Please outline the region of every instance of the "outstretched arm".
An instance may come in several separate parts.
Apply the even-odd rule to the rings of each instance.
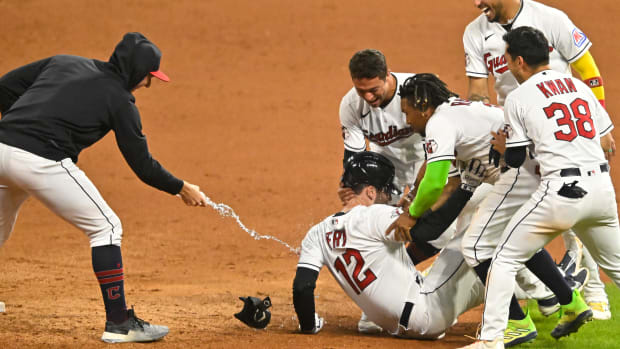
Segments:
[[[293,284],[293,299],[294,307],[298,317],[301,332],[311,334],[319,333],[323,325],[323,319],[317,316],[315,312],[314,294],[314,290],[316,286],[316,282],[319,273],[317,271],[307,268],[299,267],[298,266]]]

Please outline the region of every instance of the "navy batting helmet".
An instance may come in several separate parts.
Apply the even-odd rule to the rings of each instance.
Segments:
[[[356,153],[347,160],[342,179],[343,186],[356,190],[361,185],[372,185],[380,191],[390,194],[400,194],[393,183],[395,175],[395,168],[391,161],[383,155],[374,152],[366,151]]]

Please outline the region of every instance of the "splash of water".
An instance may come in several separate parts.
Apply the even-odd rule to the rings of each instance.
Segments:
[[[272,240],[277,242],[288,248],[289,250],[299,256],[300,251],[300,247],[294,248],[287,243],[273,236],[265,235],[258,234],[255,230],[249,229],[241,222],[240,218],[231,207],[225,204],[221,203],[216,203],[213,201],[203,193],[201,192],[207,205],[208,205],[214,209],[223,217],[230,217],[235,219],[238,225],[252,237],[256,240]]]

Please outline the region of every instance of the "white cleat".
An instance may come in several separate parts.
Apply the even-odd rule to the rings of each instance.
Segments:
[[[358,331],[359,333],[368,334],[376,334],[381,333],[383,329],[372,321],[370,321],[365,313],[362,313],[361,317],[358,323]]]
[[[607,320],[611,319],[611,315],[609,303],[606,301],[587,301],[587,304],[591,309],[593,313],[593,319],[600,320]]]
[[[462,349],[502,349],[504,348],[504,344],[502,336],[501,338],[497,338],[493,341],[477,341],[467,346],[459,348]]]

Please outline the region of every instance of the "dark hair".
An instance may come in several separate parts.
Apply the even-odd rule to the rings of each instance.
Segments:
[[[400,95],[402,99],[406,99],[408,104],[412,107],[421,111],[425,111],[430,105],[434,108],[447,101],[452,97],[458,97],[458,95],[447,88],[447,85],[434,74],[426,73],[418,74],[406,79],[404,83],[400,87],[399,95]]]
[[[523,57],[523,59],[529,66],[534,67],[549,64],[549,44],[543,33],[534,28],[525,26],[514,29],[504,34],[503,39],[507,44],[506,52],[514,59],[519,56]]]
[[[350,60],[349,65],[350,74],[353,79],[372,79],[377,77],[384,81],[387,76],[387,65],[385,57],[380,51],[373,49],[365,49],[355,53]]]

